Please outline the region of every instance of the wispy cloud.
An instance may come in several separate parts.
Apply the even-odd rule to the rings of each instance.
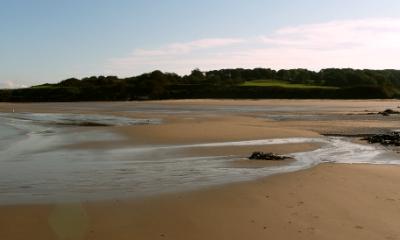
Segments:
[[[188,52],[199,50],[206,49],[229,46],[231,45],[240,43],[244,41],[245,40],[240,39],[224,38],[210,38],[208,39],[202,39],[190,42],[182,43],[174,43],[169,45],[165,48],[158,51],[158,54],[162,53],[163,54],[179,54],[190,53]],[[141,53],[144,54],[147,52],[145,50],[141,50]]]
[[[304,25],[284,28],[269,36],[262,37],[261,39],[268,44],[276,44],[277,47],[287,47],[299,49],[316,49],[333,51],[346,49],[350,48],[380,46],[384,47],[395,47],[399,46],[396,42],[400,39],[400,19],[366,19],[362,20],[336,21],[325,23]]]
[[[116,74],[129,75],[156,69],[186,73],[196,67],[206,70],[229,67],[261,67],[284,68],[296,68],[300,67],[314,69],[329,67],[378,68],[400,68],[400,61],[398,61],[400,53],[400,18],[380,18],[376,19],[346,20],[295,26],[280,29],[270,34],[257,37],[239,39],[219,38],[202,39],[184,43],[174,43],[155,49],[138,49],[126,57],[110,59],[109,71]]]
[[[132,55],[126,58],[114,59],[116,60],[127,59],[131,59],[136,57],[140,57],[144,58],[149,57],[155,57],[176,55],[180,55],[189,53],[195,51],[214,48],[219,47],[223,47],[243,42],[244,40],[240,39],[222,38],[211,38],[209,39],[202,39],[194,41],[182,43],[173,43],[161,48],[157,49],[138,49],[134,50]]]

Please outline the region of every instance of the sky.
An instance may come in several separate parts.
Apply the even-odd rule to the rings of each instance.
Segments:
[[[331,67],[344,67],[382,69],[391,68],[400,69],[400,0],[333,0],[329,1],[313,0],[206,0],[198,1],[186,0],[0,0],[0,88],[11,88],[58,82],[66,78],[104,75],[131,76],[158,69],[167,72],[186,74],[196,67],[205,70],[240,67],[245,68],[265,67],[274,69],[303,68],[314,70]]]

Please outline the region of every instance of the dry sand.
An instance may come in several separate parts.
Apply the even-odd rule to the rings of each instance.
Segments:
[[[192,192],[177,193],[142,199],[118,200],[103,202],[95,202],[34,205],[0,206],[0,239],[7,240],[46,239],[72,240],[92,239],[96,240],[149,239],[278,239],[400,239],[400,167],[389,166],[324,164],[310,169],[292,173],[277,175],[256,181],[211,188]],[[353,129],[392,128],[399,127],[398,121],[289,121],[268,121],[261,119],[254,113],[211,115],[191,114],[172,115],[160,113],[146,114],[135,112],[123,112],[143,104],[174,105],[202,105],[281,106],[318,107],[331,114],[371,111],[377,111],[397,107],[399,101],[298,101],[290,100],[244,101],[188,100],[183,101],[148,102],[144,103],[86,103],[0,104],[0,111],[8,111],[14,107],[19,111],[34,112],[58,112],[111,114],[135,117],[141,116],[160,117],[166,120],[165,124],[156,126],[114,127],[109,130],[122,134],[126,138],[117,142],[88,142],[74,147],[113,147],[113,144],[146,144],[215,142],[287,137],[308,137],[331,131],[347,132]],[[281,153],[288,153],[318,147],[310,144],[293,144],[269,146],[262,149]],[[229,149],[205,149],[209,151],[233,151],[237,153],[253,150],[249,148],[231,148]]]
[[[136,139],[136,142],[163,144],[168,143],[180,144],[187,143],[218,142],[230,141],[251,140],[271,138],[304,137],[315,137],[319,135],[318,133],[308,130],[270,126],[264,120],[246,117],[229,116],[231,117],[224,117],[208,119],[200,119],[190,120],[183,122],[175,122],[158,125],[145,125],[134,127],[123,127],[115,128],[115,131],[126,136],[131,141]]]

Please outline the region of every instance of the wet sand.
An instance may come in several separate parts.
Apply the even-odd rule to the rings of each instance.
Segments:
[[[8,206],[0,207],[0,239],[100,239],[183,239],[341,239],[397,239],[400,235],[399,220],[400,188],[398,184],[400,180],[400,168],[396,166],[383,166],[324,164],[311,169],[288,174],[276,175],[262,180],[237,184],[185,193],[165,195],[151,198],[131,200],[120,200],[92,203]]]
[[[313,168],[297,172],[275,175],[260,180],[181,193],[174,193],[138,199],[116,199],[111,201],[31,205],[0,206],[0,239],[155,239],[400,239],[400,186],[400,166],[323,164]],[[170,114],[158,111],[144,114],[139,111],[127,112],[138,107],[141,103],[85,103],[80,104],[50,103],[46,104],[0,104],[0,112],[16,106],[18,111],[35,112],[62,112],[111,114],[129,117],[147,116],[164,118],[165,124],[152,126],[112,127],[108,129],[126,137],[122,141],[88,142],[68,147],[79,148],[114,147],[112,145],[182,143],[194,143],[247,140],[287,137],[313,137],[326,133],[360,133],[374,131],[378,129],[391,129],[400,127],[397,119],[378,119],[359,121],[350,120],[330,121],[295,120],[283,121],[270,120],[256,112],[231,112],[215,115],[210,111]],[[397,107],[399,101],[295,101],[291,100],[249,101],[187,100],[179,101],[148,102],[143,104],[185,106],[261,106],[298,107],[300,111],[309,112],[308,108],[334,115],[339,114],[357,113],[362,114],[365,110],[376,111]],[[271,145],[263,149],[279,153],[289,153],[319,147],[311,144]],[[253,149],[232,147],[211,151],[236,152],[243,153]]]

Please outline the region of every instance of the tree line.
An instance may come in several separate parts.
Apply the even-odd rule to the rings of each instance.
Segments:
[[[225,69],[208,71],[204,72],[198,69],[193,70],[190,74],[182,76],[174,73],[168,73],[156,71],[126,78],[121,78],[114,76],[95,76],[79,79],[73,78],[67,79],[55,84],[44,84],[22,89],[0,90],[0,101],[86,101],[109,100],[134,100],[188,98],[389,98],[398,97],[398,89],[400,89],[400,70],[341,69],[332,68],[315,71],[304,69],[275,70],[267,68],[244,69],[238,68],[236,69]],[[243,83],[255,80],[280,80],[292,84],[302,84],[316,86],[331,86],[337,88],[327,89],[289,89],[277,86],[273,87],[243,87]]]

